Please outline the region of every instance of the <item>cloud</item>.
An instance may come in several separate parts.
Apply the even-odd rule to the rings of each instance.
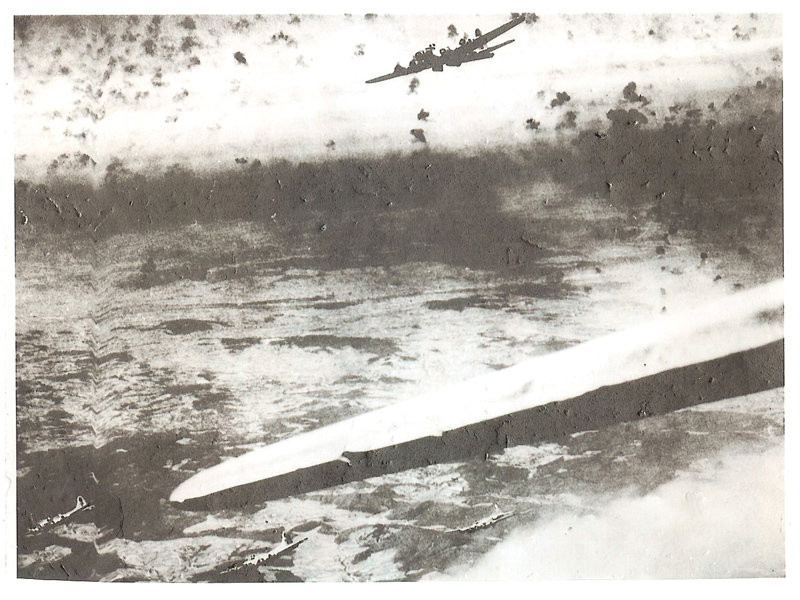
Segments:
[[[276,34],[271,35],[271,41],[274,45],[274,43],[285,42],[289,46],[297,46],[297,41],[290,36],[286,34],[281,30]]]
[[[779,577],[785,576],[784,533],[784,448],[781,442],[762,453],[730,453],[696,463],[691,470],[642,497],[623,497],[584,513],[566,512],[549,517],[533,527],[518,529],[467,570],[453,569],[446,576],[473,580],[570,579],[613,579]]]
[[[648,104],[649,100],[645,97],[641,95],[636,93],[637,84],[632,81],[627,84],[623,90],[623,98],[631,103],[635,103],[640,102],[644,105]]]
[[[565,92],[558,92],[555,98],[551,100],[550,106],[555,107],[560,106],[570,101],[571,99],[570,95]]]
[[[526,120],[526,129],[534,130],[538,130],[541,124],[539,121],[533,118],[530,118]]]
[[[513,20],[521,16],[525,16],[525,24],[530,25],[534,24],[539,20],[539,16],[534,13],[518,13],[512,12],[510,16]]]
[[[63,153],[51,162],[47,170],[53,172],[74,171],[88,168],[93,170],[97,163],[91,156],[86,153],[76,152],[70,155]]]
[[[627,111],[623,109],[611,109],[606,114],[607,118],[612,121],[612,126],[624,128],[631,126],[634,127],[648,123],[647,117],[639,111],[634,109],[628,109]]]
[[[187,16],[178,24],[182,27],[188,30],[192,30],[196,29],[196,24],[194,20],[189,16]]]
[[[564,115],[563,119],[556,125],[556,130],[567,129],[577,129],[577,113],[574,111],[567,111]]]

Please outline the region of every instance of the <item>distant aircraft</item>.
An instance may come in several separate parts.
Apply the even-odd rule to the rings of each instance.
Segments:
[[[467,62],[491,58],[494,56],[494,51],[513,42],[513,39],[491,47],[484,47],[492,40],[525,21],[525,17],[521,16],[485,34],[476,28],[474,40],[466,37],[459,40],[459,47],[455,49],[444,48],[440,50],[438,55],[434,53],[435,47],[434,43],[430,45],[423,51],[417,52],[407,67],[403,67],[398,63],[393,73],[388,74],[368,80],[366,83],[375,83],[431,69],[439,72],[443,71],[445,65],[455,67]]]

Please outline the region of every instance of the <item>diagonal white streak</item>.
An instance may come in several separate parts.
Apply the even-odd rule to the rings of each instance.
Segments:
[[[687,308],[681,312],[551,354],[531,359],[517,365],[284,440],[227,461],[197,474],[176,488],[170,497],[171,501],[183,501],[336,460],[346,452],[364,452],[407,442],[553,402],[570,399],[601,387],[625,382],[762,346],[784,337],[782,319],[765,319],[764,313],[783,310],[783,279],[723,299]]]

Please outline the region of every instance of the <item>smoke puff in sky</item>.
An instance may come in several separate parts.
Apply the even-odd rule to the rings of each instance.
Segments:
[[[623,96],[628,102],[635,103],[640,102],[647,105],[648,101],[647,98],[635,92],[637,87],[635,82],[631,82],[623,89]]]
[[[555,98],[551,100],[550,105],[551,107],[555,107],[560,106],[572,100],[568,93],[564,92],[558,92]]]
[[[685,473],[642,497],[621,498],[584,515],[564,514],[551,517],[535,527],[516,530],[468,570],[456,569],[445,575],[475,580],[572,579],[634,579],[776,577],[784,576],[784,447],[780,442],[762,454],[729,454],[703,460],[696,472]]]

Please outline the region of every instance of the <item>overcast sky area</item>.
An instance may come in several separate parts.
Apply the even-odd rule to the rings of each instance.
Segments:
[[[17,37],[14,50],[15,168],[17,177],[41,175],[59,154],[90,156],[99,175],[114,157],[136,170],[152,165],[233,166],[235,159],[308,158],[411,150],[419,146],[409,129],[421,127],[431,149],[477,150],[567,135],[557,127],[568,110],[576,113],[575,125],[608,128],[607,110],[630,105],[621,92],[630,81],[636,82],[636,93],[647,98],[650,124],[658,126],[675,103],[694,102],[697,107],[724,100],[726,91],[782,75],[781,16],[766,14],[704,15],[540,14],[537,22],[523,23],[497,40],[515,39],[489,60],[417,74],[419,85],[411,89],[412,76],[366,85],[366,80],[392,71],[397,62],[406,65],[415,52],[430,44],[455,47],[459,38],[449,36],[448,27],[473,35],[476,28],[486,32],[509,21],[509,12],[495,15],[368,15],[190,16],[77,18],[33,18]],[[569,94],[569,102],[552,106],[560,91]],[[424,123],[416,117],[422,108],[431,114]],[[538,131],[525,126],[531,117],[540,123]]]

